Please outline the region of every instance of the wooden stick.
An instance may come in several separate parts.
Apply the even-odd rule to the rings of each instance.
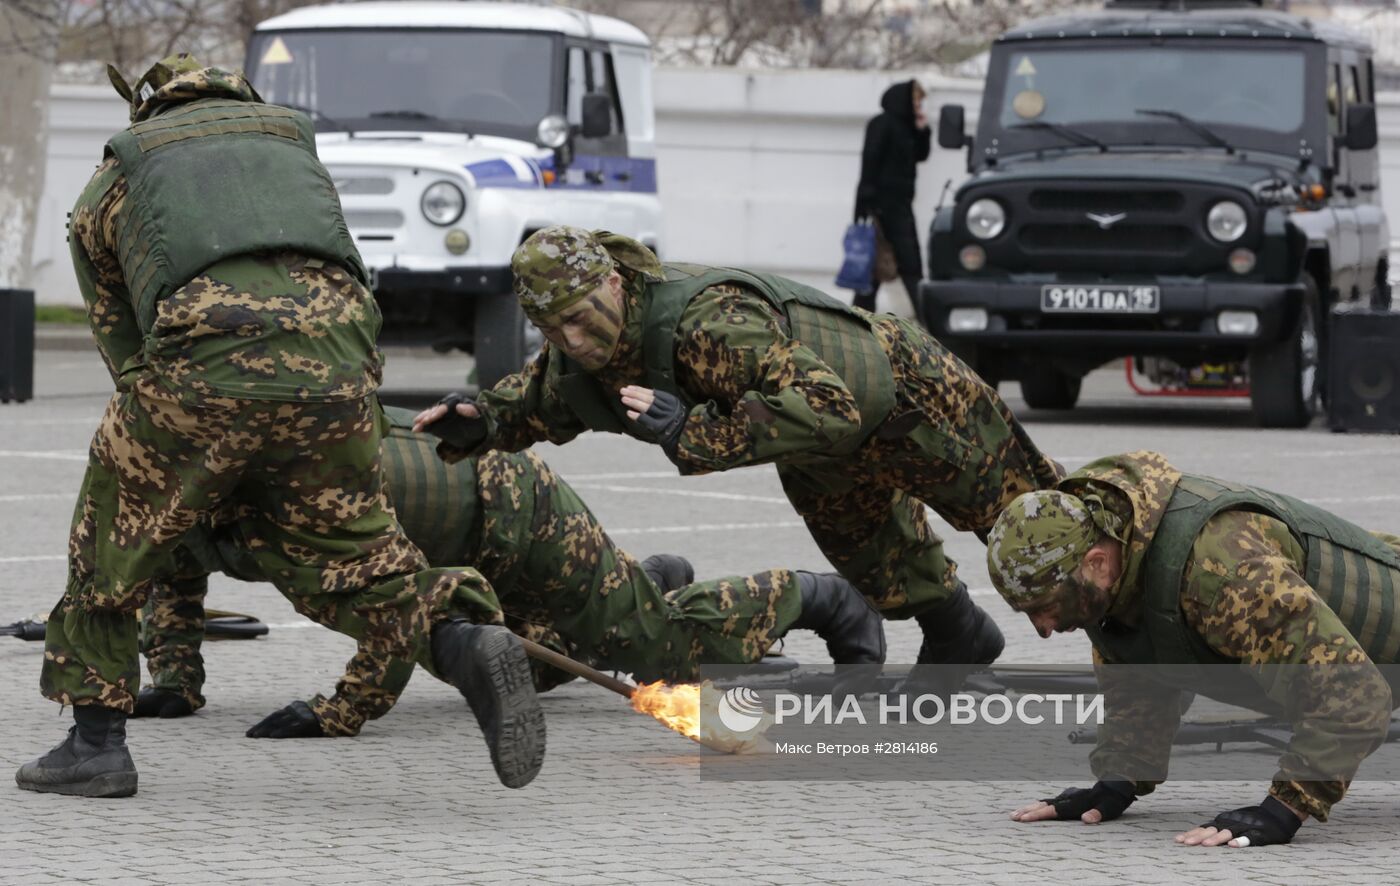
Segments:
[[[605,674],[593,668],[554,651],[526,638],[519,638],[525,650],[530,656],[566,672],[582,678],[630,699],[635,689],[632,685]]]

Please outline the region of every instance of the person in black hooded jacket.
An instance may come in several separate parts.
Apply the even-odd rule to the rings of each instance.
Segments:
[[[893,249],[899,274],[912,300],[916,295],[922,269],[919,241],[912,208],[916,176],[916,164],[927,159],[930,153],[930,131],[922,107],[925,92],[916,79],[891,85],[880,99],[883,111],[868,122],[863,146],[861,172],[856,198],[855,219],[874,218]],[[870,291],[855,293],[854,305],[874,311],[879,281],[874,281]]]

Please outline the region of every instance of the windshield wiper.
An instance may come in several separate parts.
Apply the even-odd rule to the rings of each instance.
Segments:
[[[1167,109],[1136,109],[1135,113],[1142,115],[1161,117],[1173,120],[1200,137],[1212,146],[1223,148],[1229,154],[1235,154],[1235,148],[1223,138],[1206,126],[1178,111]]]
[[[303,113],[318,121],[325,123],[334,129],[340,131],[351,132],[350,127],[328,116],[314,108],[302,105],[282,102],[277,105]]]
[[[1020,130],[1047,131],[1051,132],[1066,140],[1082,146],[1090,146],[1098,148],[1102,152],[1107,152],[1109,146],[1091,136],[1076,129],[1061,124],[1044,121],[1031,122],[1011,125],[1005,128]]]

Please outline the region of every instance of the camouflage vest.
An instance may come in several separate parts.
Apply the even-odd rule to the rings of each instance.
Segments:
[[[177,105],[114,136],[106,146],[117,158],[130,187],[117,240],[118,256],[142,332],[152,329],[156,304],[214,263],[239,255],[284,250],[334,262],[365,283],[368,278],[345,223],[333,183],[316,156],[313,128],[303,115],[278,106],[224,99],[203,99]]]
[[[1089,629],[1092,642],[1112,660],[1127,664],[1180,664],[1169,671],[1189,679],[1194,665],[1222,664],[1232,661],[1215,653],[1186,622],[1179,601],[1185,569],[1195,541],[1211,518],[1225,510],[1246,510],[1265,514],[1283,521],[1306,550],[1305,578],[1376,664],[1396,663],[1400,646],[1400,614],[1395,606],[1400,587],[1400,553],[1359,527],[1331,513],[1290,496],[1201,476],[1184,475],[1173,493],[1147,553],[1143,571],[1143,617],[1135,630]]]
[[[643,303],[643,336],[644,386],[674,394],[689,408],[694,405],[675,381],[674,350],[681,316],[691,301],[707,288],[723,284],[739,284],[759,294],[785,315],[789,335],[809,348],[846,383],[859,405],[863,432],[831,453],[835,455],[853,453],[887,417],[895,405],[895,386],[889,360],[870,328],[869,320],[846,305],[813,288],[777,276],[734,269],[668,263],[663,281],[648,283]],[[600,385],[571,361],[565,360],[559,386],[569,407],[592,430],[629,434],[646,439],[646,431],[627,419],[618,398],[606,396]]]
[[[381,448],[384,478],[400,523],[407,535],[434,566],[472,565],[476,561],[481,539],[480,518],[475,459],[466,458],[450,466],[436,455],[436,438],[425,434],[416,434],[411,430],[414,411],[385,406],[385,417],[390,427],[383,437]]]

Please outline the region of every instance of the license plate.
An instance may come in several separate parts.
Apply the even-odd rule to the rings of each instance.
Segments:
[[[1093,313],[1116,314],[1155,313],[1160,312],[1160,291],[1158,286],[1102,285],[1077,286],[1073,285],[1045,285],[1041,291],[1041,312],[1064,313]]]

